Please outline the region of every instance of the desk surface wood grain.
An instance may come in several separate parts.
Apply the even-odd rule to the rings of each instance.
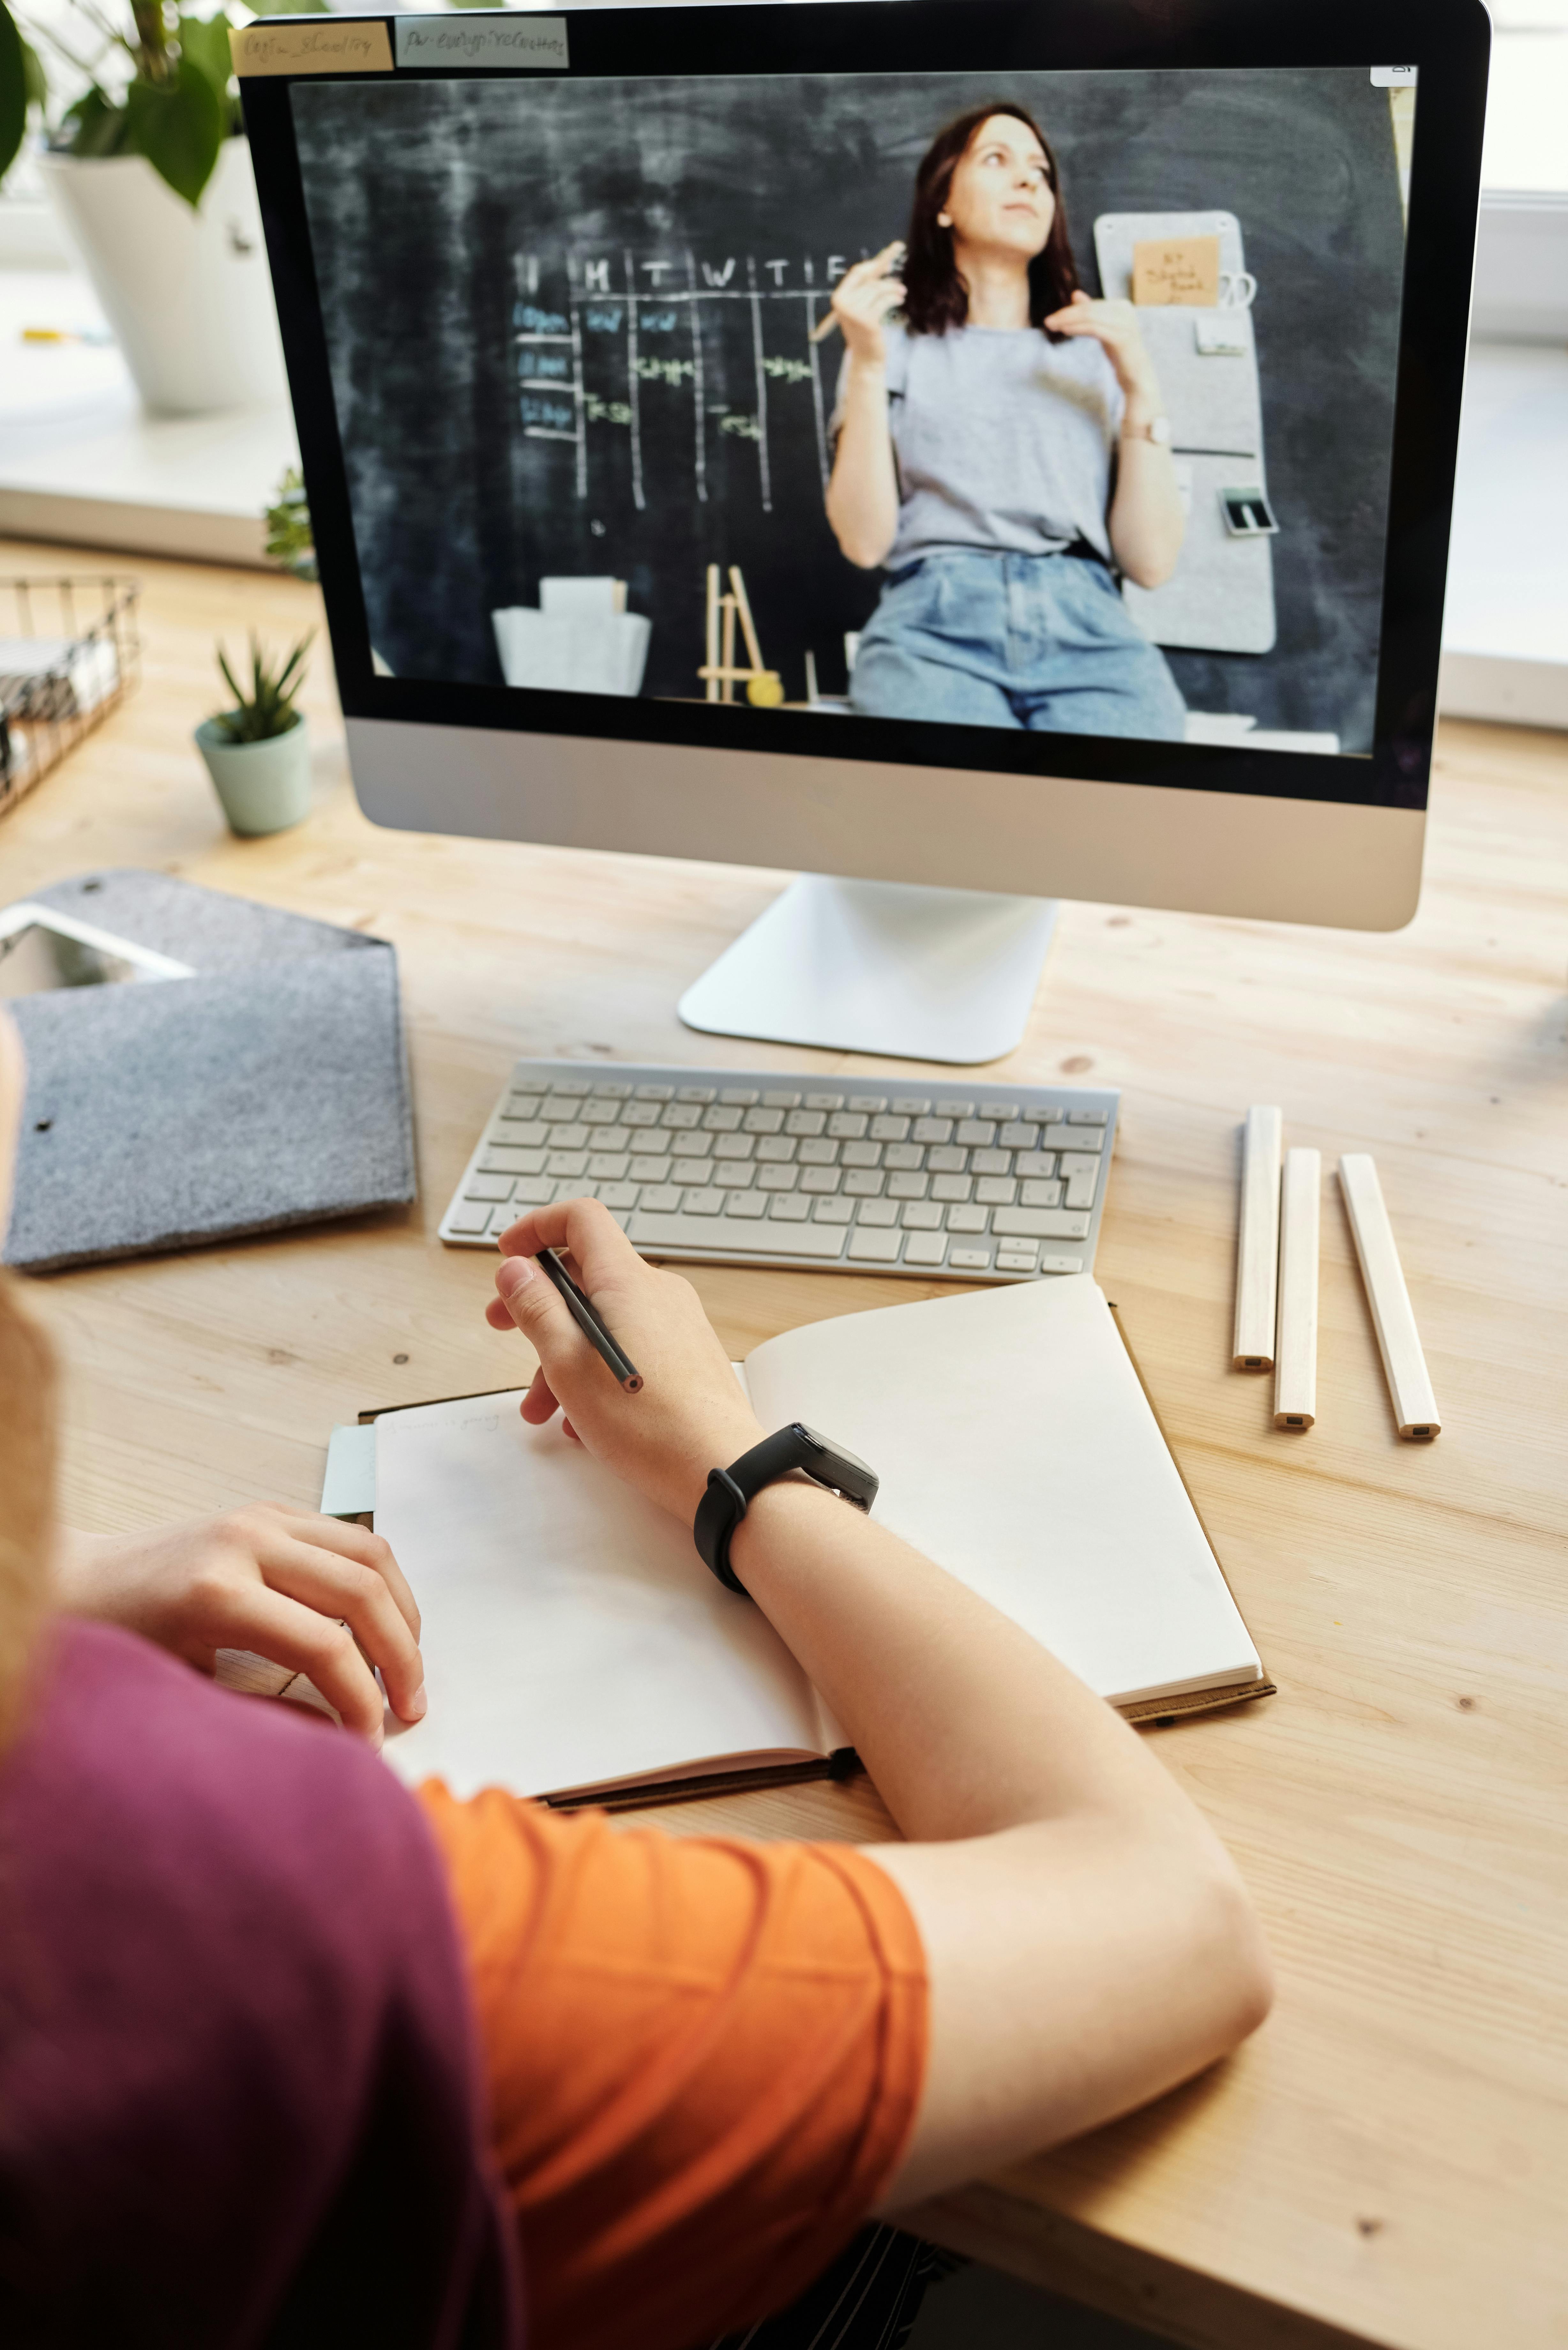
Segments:
[[[1275,2015],[1237,2059],[1143,2113],[923,2212],[930,2232],[1194,2345],[1302,2349],[1354,2338],[1408,2350],[1561,2350],[1568,2342],[1568,750],[1560,737],[1454,724],[1440,739],[1422,910],[1398,935],[1346,934],[1078,904],[1066,907],[1024,1046],[993,1075],[1120,1086],[1126,1100],[1096,1273],[1122,1313],[1170,1438],[1280,1694],[1265,1703],[1150,1734],[1233,1848],[1263,1910],[1281,1980]],[[0,826],[2,896],[110,864],[144,864],[391,938],[400,951],[415,1082],[422,1200],[411,1212],[54,1277],[35,1291],[69,1362],[64,1508],[77,1524],[111,1530],[261,1496],[315,1501],[327,1429],[363,1407],[519,1381],[526,1357],[482,1322],[490,1260],[441,1248],[436,1222],[514,1055],[850,1066],[682,1031],[675,996],[781,886],[759,871],[388,834],[364,822],[348,787],[324,643],[306,698],[317,737],[318,808],[296,833],[246,844],[226,834],[189,734],[214,704],[213,630],[288,637],[317,618],[315,593],[286,578],[116,559],[143,579],[147,662],[140,691]],[[1303,1436],[1272,1427],[1272,1382],[1230,1372],[1239,1123],[1251,1102],[1279,1102],[1291,1142],[1376,1155],[1444,1421],[1435,1446],[1398,1443],[1337,1189],[1324,1175],[1318,1425]],[[873,1277],[699,1268],[693,1277],[732,1352],[800,1321],[938,1292]],[[866,1784],[718,1801],[658,1815],[672,1832],[887,1834]],[[62,550],[8,546],[4,569],[88,568]]]

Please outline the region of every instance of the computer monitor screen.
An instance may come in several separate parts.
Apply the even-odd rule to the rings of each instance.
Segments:
[[[1436,0],[1414,32],[1404,7],[1104,0],[1066,12],[1003,0],[898,0],[898,5],[687,8],[390,20],[383,70],[280,72],[244,85],[339,671],[349,717],[740,752],[854,770],[1088,780],[1414,812],[1425,806],[1484,93],[1485,16],[1474,0]]]

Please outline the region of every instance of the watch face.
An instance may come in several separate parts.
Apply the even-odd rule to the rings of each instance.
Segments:
[[[868,1510],[880,1481],[868,1465],[846,1448],[799,1421],[794,1424],[798,1433],[821,1459],[803,1465],[809,1474],[842,1492]]]
[[[1152,420],[1149,428],[1149,439],[1158,445],[1168,445],[1172,437],[1172,430],[1169,417],[1161,415]]]

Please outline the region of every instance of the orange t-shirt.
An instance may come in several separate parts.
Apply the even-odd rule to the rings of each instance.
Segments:
[[[471,1966],[492,2104],[492,2142],[519,2222],[533,2350],[680,2350],[784,2307],[841,2248],[886,2188],[910,2133],[923,2077],[927,2024],[925,1960],[917,1929],[898,1887],[853,1846],[674,1838],[646,1829],[617,1831],[601,1813],[562,1815],[493,1790],[462,1804],[434,1782],[419,1791],[446,1864]]]

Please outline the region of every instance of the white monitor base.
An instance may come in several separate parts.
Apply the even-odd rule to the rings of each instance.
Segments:
[[[964,1065],[990,1062],[1012,1051],[1022,1041],[1058,911],[1053,900],[804,874],[688,989],[677,1006],[682,1022],[699,1031],[819,1048]]]

